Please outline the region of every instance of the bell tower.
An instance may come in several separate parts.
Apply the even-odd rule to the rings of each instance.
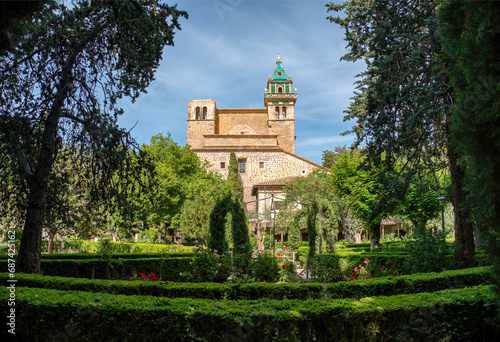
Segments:
[[[276,66],[273,73],[268,79],[264,95],[264,104],[268,112],[268,120],[269,130],[271,134],[278,134],[278,143],[286,152],[295,153],[295,148],[294,143],[295,139],[294,126],[294,108],[297,97],[297,89],[292,90],[292,78],[288,76],[282,66],[281,59],[279,53],[276,62]]]

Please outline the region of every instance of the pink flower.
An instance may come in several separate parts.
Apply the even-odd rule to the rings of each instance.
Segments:
[[[215,249],[214,248],[214,253],[218,253],[219,252]]]
[[[180,272],[179,275],[180,276],[182,277],[182,272]]]
[[[193,247],[192,251],[193,249],[193,252],[196,252],[196,247]]]
[[[266,280],[262,280],[262,282],[268,282]]]
[[[198,240],[195,240],[194,243],[197,244],[198,244]]]

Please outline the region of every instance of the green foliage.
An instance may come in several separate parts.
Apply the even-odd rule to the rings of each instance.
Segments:
[[[243,185],[238,169],[238,161],[234,152],[230,152],[230,158],[228,167],[228,171],[229,171],[227,180],[229,184],[230,192],[233,197],[237,201],[242,202],[243,198]]]
[[[298,281],[299,277],[296,273],[296,268],[294,263],[290,261],[287,261],[280,266],[281,268],[279,272],[279,281],[282,282],[291,282]]]
[[[165,46],[172,45],[174,30],[180,29],[179,18],[187,17],[187,13],[156,1],[141,2],[125,1],[116,2],[104,1],[99,2],[79,0],[66,7],[65,3],[51,2],[37,15],[32,18],[30,28],[24,32],[17,49],[1,56],[0,85],[0,149],[2,157],[2,167],[12,171],[8,183],[1,182],[2,192],[27,192],[24,226],[25,232],[21,244],[17,266],[18,270],[39,273],[39,265],[42,231],[46,218],[46,199],[58,191],[49,184],[56,157],[64,144],[79,147],[79,154],[90,156],[86,167],[95,178],[91,178],[93,196],[110,199],[116,170],[127,170],[127,150],[130,144],[129,134],[117,126],[117,119],[124,111],[116,105],[119,100],[127,96],[134,101],[152,82]]]
[[[233,201],[230,196],[226,196],[226,197],[219,199],[213,209],[210,215],[209,231],[210,235],[208,241],[208,247],[213,250],[218,250],[220,254],[224,254],[228,249],[228,244],[226,240],[225,231],[226,220],[227,213],[231,211]]]
[[[208,247],[211,249],[216,249],[223,254],[228,250],[228,242],[227,244],[225,229],[226,231],[227,213],[231,214],[231,234],[233,241],[233,245],[234,253],[238,254],[242,253],[247,255],[250,251],[250,240],[248,228],[248,223],[246,215],[239,201],[234,199],[231,195],[228,195],[223,198],[218,200],[210,215],[210,223],[209,227],[210,231],[210,236],[208,242]]]
[[[277,259],[272,257],[272,253],[265,252],[259,254],[253,266],[254,277],[257,281],[274,282],[278,281],[279,277],[280,267]]]
[[[480,242],[487,246],[491,259],[495,261],[496,288],[500,289],[500,233],[499,225],[500,219],[500,145],[498,137],[500,126],[500,66],[498,60],[500,49],[498,42],[498,32],[500,13],[500,3],[493,1],[485,1],[481,2],[464,0],[451,2],[441,1],[437,13],[440,33],[443,38],[443,49],[440,60],[454,90],[454,102],[451,108],[453,119],[451,130],[457,148],[462,156],[462,162],[466,167],[468,197]]]
[[[430,273],[401,276],[394,276],[378,278],[364,279],[353,281],[338,282],[327,285],[325,289],[326,294],[330,299],[345,298],[351,298],[360,299],[365,297],[384,296],[392,296],[402,294],[410,294],[426,292],[432,292],[449,289],[453,289],[484,284],[491,284],[492,280],[491,267],[482,267],[460,270],[447,271],[439,273]]]
[[[388,268],[391,265],[395,265],[399,269],[404,262],[407,255],[405,254],[385,253],[363,252],[347,252],[341,253],[315,255],[314,260],[314,274],[319,281],[326,282],[346,281],[351,279],[355,268],[361,265],[365,266],[364,261],[368,258],[370,261],[370,272],[373,277],[378,277],[382,276],[382,266],[386,265]],[[450,257],[446,258],[451,264]]]
[[[446,241],[446,232],[439,231],[434,233],[426,231],[415,234],[415,240],[413,241],[407,242],[405,252],[408,254],[402,267],[404,273],[431,272],[438,272],[446,269],[450,267],[447,256],[451,255],[452,251]]]
[[[187,272],[183,272],[181,276],[183,281],[206,282],[222,282],[226,281],[229,275],[230,262],[227,256],[222,256],[220,251],[201,248],[197,248],[194,257],[190,263],[191,269]]]
[[[150,186],[143,202],[144,209],[147,220],[150,224],[162,229],[174,226],[178,226],[180,222],[181,210],[188,196],[189,192],[193,191],[191,187],[192,182],[197,183],[200,178],[208,178],[206,171],[206,166],[202,164],[196,154],[192,152],[189,145],[182,147],[173,141],[169,132],[167,135],[161,134],[152,137],[149,145],[143,145],[142,148],[152,160],[155,166],[154,177],[150,182],[153,186]]]
[[[126,259],[122,258],[119,262],[114,264],[113,268],[109,267],[109,260],[96,258],[92,259],[41,259],[41,269],[44,275],[72,277],[83,277],[91,279],[127,279],[133,270],[144,272],[153,272],[161,277],[165,280],[178,281],[184,281],[179,277],[179,273],[192,271],[190,264],[191,258],[185,257],[159,258],[150,257],[146,258],[130,258]]]
[[[132,282],[128,280],[112,280],[73,278],[54,276],[44,276],[29,274],[19,274],[19,281],[23,280],[24,287],[54,289],[68,291],[84,291],[96,293],[109,293],[127,295],[136,295],[175,298],[187,298],[239,300],[255,300],[265,298],[278,300],[293,299],[321,299],[324,295],[324,287],[320,284],[307,283],[303,284],[289,283],[272,284],[254,283],[245,284],[237,283],[192,283],[165,281],[149,283],[143,282]],[[0,280],[8,280],[8,273],[0,273]]]
[[[206,245],[209,238],[209,230],[210,214],[216,203],[217,199],[227,192],[228,184],[215,174],[200,174],[196,178],[191,180],[187,186],[187,197],[182,207],[180,218],[180,228],[183,235],[186,239],[197,240],[202,244]]]
[[[256,341],[275,341],[277,335],[283,340],[311,341],[313,335],[316,340],[331,341],[341,340],[350,341],[372,341],[376,338],[382,340],[437,340],[451,338],[458,340],[495,340],[497,331],[489,324],[489,318],[494,317],[497,307],[491,304],[492,296],[489,286],[449,290],[431,293],[407,294],[389,297],[382,296],[363,299],[341,299],[333,301],[315,300],[265,300],[243,301],[179,298],[160,298],[149,296],[131,296],[19,287],[16,291],[16,337],[25,340],[33,340],[32,336],[50,336],[67,337],[68,321],[77,329],[69,331],[80,341],[90,341],[98,339],[115,339],[126,340],[140,335],[144,341],[155,341],[159,339],[220,341],[222,335],[229,339],[248,337]],[[2,291],[0,300],[7,301],[8,292]],[[140,285],[157,285],[155,283],[144,282]],[[241,326],[247,327],[243,336]],[[376,326],[378,332],[373,332],[372,326]],[[259,284],[263,288],[272,284]]]

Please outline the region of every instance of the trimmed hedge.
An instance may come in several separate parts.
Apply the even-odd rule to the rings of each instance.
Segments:
[[[254,283],[245,284],[229,283],[216,284],[212,283],[186,283],[110,280],[92,280],[81,278],[71,278],[42,276],[34,274],[16,274],[20,286],[64,290],[71,290],[132,295],[146,295],[176,298],[186,297],[191,298],[226,299],[253,299],[268,298],[275,299],[342,298],[359,298],[384,295],[388,296],[393,295],[436,291],[491,283],[491,267],[474,268],[434,273],[418,274],[407,276],[391,277],[333,283],[326,286],[316,283],[299,284],[295,283],[276,284]],[[5,281],[9,278],[9,273],[0,273],[0,279]]]
[[[265,298],[281,300],[286,299],[298,299],[321,298],[324,294],[324,288],[321,284],[315,283],[304,284],[290,283],[275,284],[271,283],[250,283],[246,284],[232,283],[185,283],[144,281],[110,280],[56,277],[43,276],[34,274],[24,274],[20,273],[15,275],[18,281],[17,286],[72,291],[79,291],[131,295],[142,295],[175,298],[225,299],[260,299]],[[9,278],[9,273],[0,273],[0,279],[5,281]]]
[[[496,314],[497,306],[493,305],[494,295],[488,286],[417,294],[366,298],[359,301],[352,299],[326,300],[274,300],[240,301],[178,298],[171,299],[148,296],[131,296],[17,287],[16,294],[15,319],[16,339],[36,342],[54,340],[103,341],[155,341],[159,340],[178,341],[379,341],[495,340],[497,331],[488,323]],[[6,302],[9,295],[6,290],[1,292],[2,301]],[[2,314],[8,316],[8,307],[3,305]]]
[[[164,253],[154,252],[152,253],[112,253],[109,255],[113,258],[131,259],[138,258],[166,258],[189,257],[194,257],[194,252],[188,253],[183,252],[173,253]],[[98,259],[102,258],[102,254],[96,253],[54,253],[50,254],[41,254],[42,260],[53,259]],[[0,260],[9,258],[7,254],[0,254]]]
[[[327,285],[325,290],[326,294],[329,298],[359,298],[384,295],[389,296],[403,294],[427,292],[432,292],[440,290],[460,288],[492,283],[491,267],[478,267],[466,269],[447,271],[439,273],[428,273],[370,279],[366,279],[334,283]]]
[[[314,273],[321,281],[332,282],[349,280],[355,267],[361,264],[365,266],[363,262],[367,257],[370,261],[369,267],[373,270],[373,276],[381,276],[382,265],[396,265],[396,269],[402,265],[403,265],[406,254],[397,254],[393,253],[389,254],[375,253],[361,253],[339,253],[315,255],[314,260]]]
[[[190,269],[189,263],[193,259],[184,257],[179,257],[175,258],[159,258],[125,259],[113,259],[111,264],[104,260],[98,259],[64,259],[60,260],[56,259],[41,260],[41,269],[44,275],[96,279],[128,279],[133,270],[150,273],[153,272],[165,280],[180,281],[179,272],[185,272]]]

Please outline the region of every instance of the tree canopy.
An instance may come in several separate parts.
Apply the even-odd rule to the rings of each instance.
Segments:
[[[32,18],[34,25],[20,39],[17,49],[0,58],[0,146],[2,158],[8,163],[1,166],[9,169],[15,184],[22,186],[28,191],[23,235],[17,264],[20,272],[40,272],[40,257],[41,235],[46,214],[47,196],[50,191],[49,180],[57,154],[63,143],[80,146],[80,151],[92,157],[86,166],[101,181],[108,183],[112,181],[113,170],[120,167],[126,155],[126,147],[131,143],[128,132],[118,127],[116,118],[124,111],[116,105],[119,98],[128,97],[134,100],[144,91],[154,79],[165,46],[173,45],[174,30],[180,29],[179,17],[187,17],[187,13],[156,1],[86,1],[74,1],[71,9],[56,3],[49,3],[40,14]]]
[[[367,68],[357,83],[358,91],[346,113],[345,120],[356,119],[356,124],[350,132],[357,135],[357,144],[366,144],[367,165],[385,163],[385,173],[390,174],[399,161],[401,166],[398,173],[400,181],[407,183],[402,189],[408,189],[408,183],[416,173],[449,167],[452,181],[452,200],[456,213],[455,218],[456,240],[455,261],[457,265],[470,266],[474,265],[474,251],[473,228],[470,219],[470,210],[465,201],[467,194],[464,188],[464,169],[458,162],[458,154],[450,128],[454,118],[449,109],[453,102],[453,93],[448,76],[438,57],[443,49],[436,16],[438,1],[399,1],[385,0],[373,2],[361,0],[350,0],[341,5],[328,4],[328,11],[345,11],[345,17],[329,17],[330,21],[337,23],[345,29],[349,52],[342,58],[348,61],[365,60]]]

